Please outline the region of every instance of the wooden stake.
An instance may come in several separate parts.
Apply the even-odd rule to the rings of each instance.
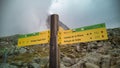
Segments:
[[[60,67],[59,59],[59,55],[58,50],[59,52],[58,45],[58,41],[57,43],[58,35],[58,28],[59,16],[57,14],[53,14],[52,16],[51,14],[51,18],[50,31],[50,57],[49,64],[49,68],[60,68],[59,65]]]

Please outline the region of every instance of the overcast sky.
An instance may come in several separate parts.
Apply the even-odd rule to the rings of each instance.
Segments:
[[[91,25],[101,23],[106,23],[107,28],[113,28],[120,27],[120,0],[0,0],[0,37],[5,36],[13,35],[15,34],[19,34],[35,32],[39,32],[45,30],[47,30],[46,21],[48,15],[54,13],[55,13],[59,14],[60,20],[66,25],[72,29],[72,28],[76,28]]]

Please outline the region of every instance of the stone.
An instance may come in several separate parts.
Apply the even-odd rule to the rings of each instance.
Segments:
[[[103,68],[110,68],[111,60],[110,56],[108,55],[104,55],[103,57],[102,55],[101,63],[102,61],[101,66]]]
[[[21,64],[22,66],[22,61],[18,61],[16,64],[20,66]]]
[[[103,42],[102,43],[98,43],[97,46],[100,47],[104,45]]]
[[[94,64],[99,65],[100,61],[100,59],[102,55],[101,55],[98,53],[92,52],[94,53],[90,53],[85,56],[87,57],[84,57],[84,59],[86,62]]]
[[[80,45],[76,45],[76,51],[79,52],[80,52]]]
[[[49,63],[49,57],[43,57],[45,58],[40,58],[40,66],[44,67],[45,66]]]
[[[70,67],[71,68],[85,68],[85,63],[87,63],[83,60],[80,60],[80,61]]]
[[[36,63],[32,63],[30,64],[34,67],[32,68],[40,68],[40,65]]]
[[[42,60],[38,57],[34,57],[33,60],[33,62],[38,63],[42,62],[40,61]]]
[[[85,52],[88,50],[84,49],[81,51]]]
[[[62,61],[64,64],[64,65],[68,67],[74,64],[74,62],[71,58],[67,57],[63,57]]]
[[[0,68],[9,68],[10,64],[6,63],[2,63],[0,66]]]
[[[27,52],[32,53],[36,50],[32,49],[28,49],[30,50]]]
[[[9,68],[19,68],[17,66],[11,65],[10,64]]]
[[[27,68],[34,68],[31,63],[28,63],[27,66]]]
[[[63,63],[60,63],[60,68],[66,68]]]
[[[100,67],[96,65],[91,63],[85,63],[86,67],[84,68],[98,68]]]
[[[24,53],[28,51],[24,48],[20,48],[19,51],[20,53]]]
[[[115,57],[112,57],[111,62],[111,66],[113,66],[117,64],[117,60],[119,60]]]
[[[27,63],[23,63],[23,67],[27,67]]]
[[[0,66],[0,68],[19,68],[17,66],[11,65],[8,63],[2,63]]]

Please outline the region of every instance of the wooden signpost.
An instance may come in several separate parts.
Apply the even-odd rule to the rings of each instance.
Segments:
[[[50,53],[49,60],[50,58],[49,63],[49,68],[60,68],[59,65],[60,67],[59,59],[59,55],[57,54],[59,54],[58,50],[59,52],[58,48],[59,50],[58,45],[58,40],[57,42],[58,37],[58,32],[59,28],[58,30],[58,24],[59,18],[57,14],[53,14],[52,16],[51,14],[51,20],[50,33]]]
[[[49,64],[49,68],[60,68],[60,64],[59,59],[60,59],[59,54],[59,49],[58,44],[60,45],[71,44],[83,42],[86,42],[98,40],[104,40],[108,39],[107,32],[105,25],[105,23],[98,24],[89,26],[87,26],[79,28],[72,29],[68,30],[64,30],[60,27],[59,26],[58,24],[59,20],[59,16],[57,14],[53,14],[52,16],[51,14],[50,30],[39,32],[27,34],[21,34],[19,37],[18,41],[18,45],[19,47],[24,46],[26,46],[38,44],[50,44],[50,49]]]

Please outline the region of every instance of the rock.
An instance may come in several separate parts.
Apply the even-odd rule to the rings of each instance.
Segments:
[[[9,68],[10,64],[6,63],[2,63],[0,66],[0,68]]]
[[[19,68],[17,66],[11,65],[10,64],[9,68]]]
[[[74,58],[72,59],[68,57],[63,57],[61,64],[62,63],[63,63],[65,67],[69,67],[79,62],[80,59],[78,58]]]
[[[89,63],[85,61],[82,60],[80,61],[79,62],[75,64],[68,68],[98,68],[100,67],[92,63]]]
[[[41,61],[42,60],[38,57],[34,57],[33,59],[33,63],[34,62],[39,64]]]
[[[60,63],[60,68],[66,68],[63,63]]]
[[[110,56],[108,55],[104,55],[103,57],[102,55],[101,63],[101,67],[104,68],[110,68],[111,60]]]
[[[120,65],[113,65],[115,66],[111,66],[111,68],[120,68]]]
[[[110,50],[109,49],[109,54],[115,57],[120,56],[120,49],[115,49],[117,48]]]
[[[117,60],[120,60],[115,57],[112,57],[111,62],[111,66],[113,66],[117,64]]]
[[[61,52],[60,53],[60,59],[61,59],[66,56]]]
[[[82,64],[85,62],[81,60],[82,61],[80,61],[77,63],[71,66],[70,68],[82,68]]]
[[[100,43],[102,42],[98,43],[97,46],[100,47],[104,45],[103,43],[105,42]]]
[[[86,68],[98,68],[100,67],[96,65],[91,63],[86,63],[85,66],[86,64]]]
[[[19,46],[18,48],[16,44],[14,52],[15,54],[19,54]]]
[[[76,45],[76,51],[79,52],[80,52],[80,45]]]
[[[45,58],[40,58],[40,65],[41,67],[45,67],[49,62],[49,57],[43,57]]]
[[[20,48],[19,51],[21,53],[25,53],[27,50],[24,48]]]
[[[88,43],[87,49],[88,49],[88,45],[91,49],[97,49],[99,47],[94,43]]]
[[[40,65],[36,63],[32,63],[30,64],[34,67],[32,68],[40,68]]]
[[[63,57],[62,61],[64,65],[68,67],[72,65],[73,63],[74,65],[74,62],[71,58],[67,57]]]
[[[110,45],[108,43],[104,43],[104,46],[98,48],[100,49],[97,49],[97,52],[103,54],[107,55],[109,50],[111,50],[112,49]]]
[[[26,63],[22,63],[22,64],[21,68],[28,68],[28,64]]]
[[[0,68],[19,68],[17,66],[11,65],[7,63],[2,63],[0,66]]]
[[[34,49],[28,49],[30,50],[27,52],[32,53],[34,52]]]
[[[27,68],[34,68],[31,63],[28,63],[27,66]]]
[[[22,65],[22,61],[19,61],[16,63],[18,66]]]
[[[14,54],[14,50],[16,49],[12,48],[9,52],[9,55],[13,55]]]
[[[116,63],[120,65],[120,59],[118,59]]]
[[[85,52],[88,50],[84,49],[81,51]]]

